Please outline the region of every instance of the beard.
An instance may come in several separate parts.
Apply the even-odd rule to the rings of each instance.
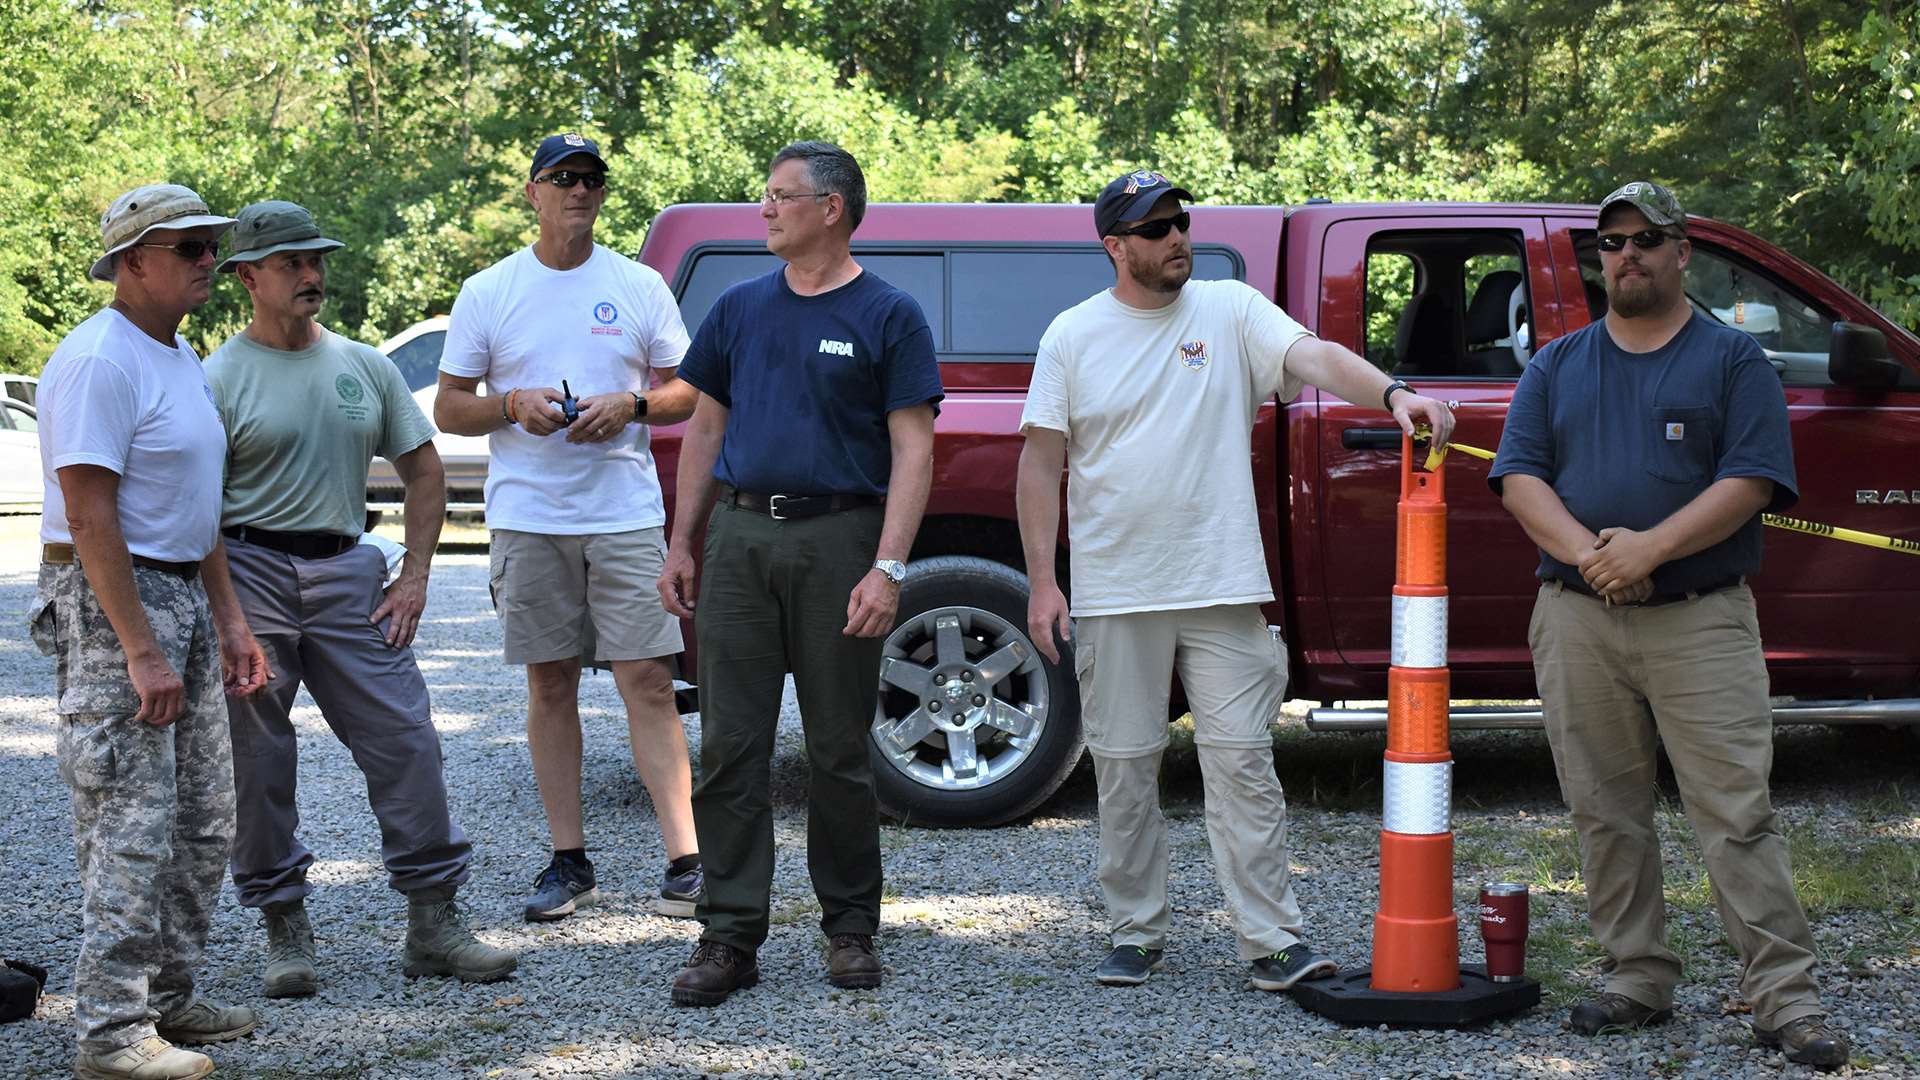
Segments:
[[[1178,292],[1191,277],[1192,263],[1190,252],[1183,251],[1171,254],[1152,264],[1128,258],[1129,272],[1140,286],[1152,292],[1167,294]],[[1177,265],[1170,265],[1177,255],[1183,260]]]
[[[1669,293],[1648,276],[1641,275],[1609,280],[1606,288],[1610,309],[1624,318],[1635,318],[1665,310],[1671,299]]]

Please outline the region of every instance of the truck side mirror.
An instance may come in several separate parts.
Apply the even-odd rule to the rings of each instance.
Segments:
[[[1854,322],[1836,321],[1832,327],[1828,363],[1828,378],[1836,385],[1869,390],[1891,390],[1902,382],[1904,367],[1891,357],[1884,334],[1879,330]]]

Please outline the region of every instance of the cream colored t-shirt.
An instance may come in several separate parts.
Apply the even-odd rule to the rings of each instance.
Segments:
[[[1311,334],[1258,291],[1239,281],[1189,281],[1173,304],[1158,310],[1131,309],[1105,290],[1057,316],[1041,341],[1022,418],[1022,432],[1036,426],[1066,433],[1072,616],[1079,617],[1269,601],[1273,598],[1258,523],[1251,465],[1251,432],[1259,407],[1277,393],[1289,401],[1303,386],[1283,362],[1291,346]]]

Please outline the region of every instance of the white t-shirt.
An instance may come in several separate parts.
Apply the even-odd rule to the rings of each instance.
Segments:
[[[1251,465],[1251,432],[1259,407],[1277,393],[1289,401],[1303,385],[1283,363],[1289,348],[1311,334],[1256,290],[1240,281],[1187,282],[1175,302],[1160,310],[1135,310],[1104,291],[1057,316],[1041,341],[1022,418],[1022,431],[1035,426],[1065,432],[1068,444],[1068,518],[1073,616],[1091,616],[1269,601],[1273,598],[1259,528]]]
[[[117,311],[107,307],[76,327],[59,345],[41,375],[38,391],[39,441],[45,489],[40,537],[44,543],[72,543],[58,470],[71,465],[99,465],[120,475],[117,502],[121,529],[130,553],[176,563],[204,559],[218,541],[226,444],[225,431],[196,353],[178,336],[172,348],[154,340]]]
[[[656,271],[596,244],[587,262],[569,271],[557,271],[541,263],[528,246],[466,280],[454,304],[440,368],[451,375],[483,378],[496,394],[515,388],[566,387],[578,398],[616,391],[644,391],[650,383],[648,368],[676,369],[690,344],[672,293]],[[565,429],[543,438],[515,424],[492,431],[485,498],[488,527],[563,535],[614,533],[664,525],[665,512],[645,424],[631,424],[620,436],[602,443],[568,443]],[[538,408],[527,394],[517,398],[520,409]]]

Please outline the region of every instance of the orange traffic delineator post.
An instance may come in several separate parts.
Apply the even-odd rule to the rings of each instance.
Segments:
[[[1532,980],[1493,982],[1480,966],[1459,965],[1458,921],[1453,904],[1453,839],[1450,819],[1452,763],[1449,741],[1450,680],[1447,665],[1446,509],[1444,472],[1414,470],[1412,439],[1403,437],[1388,693],[1388,744],[1384,759],[1379,905],[1375,918],[1372,967],[1295,985],[1294,996],[1306,1008],[1344,1023],[1461,1026],[1537,1005],[1541,988]]]

